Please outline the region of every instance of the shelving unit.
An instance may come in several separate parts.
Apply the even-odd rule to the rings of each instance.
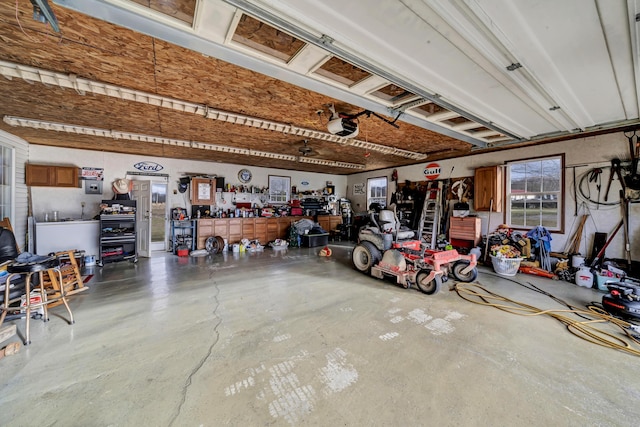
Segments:
[[[97,265],[102,266],[106,263],[128,260],[137,263],[136,217],[136,202],[133,200],[103,200],[100,218],[100,240],[99,249],[100,257]]]
[[[186,246],[191,251],[195,250],[197,241],[196,238],[196,230],[197,220],[171,220],[171,231],[172,253],[177,253],[178,246]]]

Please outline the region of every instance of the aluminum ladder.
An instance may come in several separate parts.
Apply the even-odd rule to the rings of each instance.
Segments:
[[[434,181],[429,183],[427,189],[418,228],[418,237],[422,242],[427,244],[430,249],[435,249],[440,227],[440,215],[443,185],[442,181]]]

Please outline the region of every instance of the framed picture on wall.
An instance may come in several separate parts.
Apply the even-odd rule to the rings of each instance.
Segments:
[[[289,177],[281,176],[269,175],[269,202],[273,204],[285,204],[290,200],[291,178]]]

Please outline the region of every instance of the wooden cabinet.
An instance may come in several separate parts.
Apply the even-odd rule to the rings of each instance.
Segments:
[[[464,246],[465,247],[475,247],[481,242],[481,218],[477,217],[450,217],[449,239],[454,247]]]
[[[306,217],[281,217],[279,218],[202,218],[197,220],[196,232],[197,238],[197,249],[204,249],[207,238],[214,236],[219,236],[227,240],[228,244],[238,243],[245,238],[251,240],[257,239],[263,245],[279,238],[284,239],[288,239],[289,228],[292,223]]]
[[[197,242],[196,247],[198,249],[204,249],[207,238],[217,235],[214,231],[214,219],[210,219],[198,219],[196,229]]]
[[[192,178],[191,183],[191,200],[192,204],[197,205],[210,205],[214,203],[214,193],[215,181],[207,178]]]
[[[474,209],[477,211],[485,211],[502,212],[503,185],[502,168],[499,166],[490,166],[475,169],[474,190]]]
[[[255,223],[254,225],[255,229],[254,236],[262,245],[266,245],[269,241],[267,237],[267,228],[268,218],[255,218]]]
[[[25,181],[28,186],[41,186],[64,187],[80,187],[79,170],[77,167],[71,166],[38,165],[34,164],[26,164],[26,176]]]
[[[332,230],[336,230],[341,223],[342,225],[342,216],[338,215],[317,215],[317,222],[321,228],[328,232]]]
[[[269,218],[267,224],[267,242],[270,242],[278,238],[279,234],[278,218]]]
[[[245,220],[241,218],[234,218],[226,220],[229,222],[228,240],[229,243],[237,243],[241,241],[245,237],[242,232],[243,228],[243,223]],[[247,221],[255,221],[252,217],[251,219],[247,219]],[[246,236],[246,238],[251,239],[253,236]]]
[[[251,239],[251,240],[255,239],[255,219],[245,219],[243,220],[242,221],[242,236],[248,236],[245,238]]]
[[[227,239],[229,238],[229,220],[227,219],[215,219],[214,224],[214,235],[216,236],[220,236]]]

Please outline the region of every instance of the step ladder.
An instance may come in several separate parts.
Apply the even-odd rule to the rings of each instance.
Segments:
[[[421,242],[426,244],[431,249],[435,249],[440,227],[440,214],[442,198],[442,193],[443,185],[442,181],[434,181],[429,184],[426,193],[422,211],[418,226],[418,230],[417,235]]]

